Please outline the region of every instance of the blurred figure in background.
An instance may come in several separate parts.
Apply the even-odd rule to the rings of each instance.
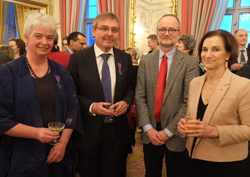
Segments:
[[[1,51],[0,52],[0,68],[4,65],[11,61],[11,59],[5,54]]]
[[[79,32],[72,32],[68,37],[67,41],[68,45],[68,47],[63,51],[70,54],[72,54],[85,49],[86,47],[86,39],[85,35]]]
[[[196,42],[193,36],[188,34],[182,34],[177,42],[175,46],[176,46],[177,49],[192,56],[195,48]]]
[[[158,35],[152,34],[147,37],[148,41],[148,46],[151,50],[147,53],[149,53],[153,52],[159,49],[159,45],[157,36]]]
[[[0,51],[1,51],[6,55],[10,58],[9,59],[13,60],[15,57],[15,53],[13,49],[14,48],[9,47],[11,46],[5,45],[0,45]]]
[[[17,38],[13,38],[9,39],[8,45],[13,48],[15,54],[14,59],[16,59],[20,57],[22,55],[26,53],[26,46],[25,42],[21,39]]]
[[[66,36],[62,38],[62,51],[63,51],[68,47],[68,43],[67,38],[69,37]]]

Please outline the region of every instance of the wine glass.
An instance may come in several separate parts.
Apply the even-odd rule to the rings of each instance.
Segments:
[[[116,110],[116,107],[106,106],[105,107],[105,108],[113,112],[112,116],[110,118],[106,123],[113,123],[117,121],[114,119]]]
[[[48,123],[48,128],[53,131],[55,132],[59,132],[58,133],[62,131],[65,127],[65,124],[61,122],[50,122],[52,123]],[[55,140],[53,140],[48,144],[54,145],[62,143],[57,139],[53,139]]]

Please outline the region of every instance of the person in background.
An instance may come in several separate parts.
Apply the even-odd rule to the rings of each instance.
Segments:
[[[16,59],[20,57],[20,56],[25,54],[26,52],[26,46],[25,42],[21,39],[17,38],[12,38],[10,39],[9,40],[8,45],[13,48],[14,52],[15,52],[15,56],[14,59]]]
[[[6,54],[1,51],[0,52],[0,68],[4,65],[10,62],[11,60]]]
[[[141,135],[143,144],[144,159],[146,168],[146,177],[161,177],[162,167],[164,156],[165,158],[168,177],[183,177],[183,152],[184,154],[186,140],[181,138],[177,129],[177,124],[181,118],[185,116],[187,104],[188,90],[190,82],[193,78],[199,75],[198,60],[176,49],[175,45],[180,36],[180,20],[174,15],[170,14],[166,14],[158,20],[157,29],[157,35],[160,47],[160,49],[142,57],[139,65],[135,97],[137,116],[139,127],[142,127]]]
[[[53,60],[58,63],[62,64],[66,69],[67,67],[69,62],[70,56],[70,54],[63,52],[60,51],[58,45],[57,46],[58,42],[58,35],[56,32],[56,35],[54,39],[54,44],[51,51],[48,55],[48,58]]]
[[[68,37],[67,42],[68,40],[68,47],[64,50],[63,51],[67,53],[72,54],[85,49],[86,47],[86,39],[85,35],[79,32],[72,32]]]
[[[13,60],[15,57],[15,53],[12,47],[11,47],[7,45],[0,45],[0,51],[1,51],[6,55],[10,58],[9,59]]]
[[[193,36],[188,34],[182,34],[177,42],[175,46],[176,46],[177,49],[191,56],[192,56],[196,45],[196,42]]]
[[[234,64],[231,65],[231,69],[234,73],[241,68],[244,64],[248,62],[248,59],[246,46],[248,39],[248,34],[246,30],[244,29],[240,29],[235,31],[235,38],[237,42],[239,50],[239,54],[237,59]]]
[[[184,157],[184,174],[188,177],[200,176],[205,177],[237,176],[242,177],[244,172],[245,164],[245,160],[248,154],[248,142],[250,139],[250,121],[249,117],[250,113],[250,80],[234,75],[228,68],[228,63],[234,62],[238,55],[238,47],[235,38],[229,32],[221,30],[207,32],[202,38],[199,44],[198,49],[199,58],[207,69],[206,73],[202,76],[194,78],[191,82],[189,88],[188,107],[186,116],[179,121],[178,126],[178,131],[182,137],[187,136],[186,148]]]
[[[102,12],[94,19],[92,27],[92,34],[95,39],[95,44],[89,48],[76,53],[71,56],[68,69],[75,83],[82,113],[83,124],[85,129],[86,137],[78,151],[79,172],[82,177],[89,176],[98,177],[96,176],[115,177],[124,177],[124,163],[127,155],[126,148],[129,142],[129,133],[127,119],[127,113],[133,101],[134,95],[134,88],[132,80],[132,61],[130,55],[114,47],[114,45],[119,37],[120,26],[118,16],[110,12]],[[111,108],[116,108],[115,113],[111,110],[106,109],[107,106],[111,106]],[[109,120],[113,114],[114,121]]]
[[[148,46],[150,49],[151,50],[147,53],[149,53],[153,52],[159,49],[159,45],[157,35],[153,34],[152,34],[147,37],[148,41]]]
[[[66,36],[62,38],[62,51],[63,51],[68,47],[68,43],[67,38],[69,37]]]
[[[74,153],[81,142],[83,137],[83,130],[80,115],[80,110],[76,95],[76,90],[72,79],[66,68],[59,64],[47,58],[48,53],[51,51],[56,34],[57,26],[56,22],[52,16],[39,13],[30,15],[27,19],[24,26],[24,37],[27,44],[27,53],[9,63],[4,65],[0,70],[0,169],[2,177],[33,177],[37,176],[46,177],[76,177],[75,161],[75,157]],[[54,132],[47,127],[49,122],[61,122],[65,124],[65,127],[61,134]],[[53,140],[59,138],[59,143],[53,146],[48,143]]]

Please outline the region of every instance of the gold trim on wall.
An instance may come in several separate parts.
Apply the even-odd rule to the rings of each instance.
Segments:
[[[135,35],[134,30],[134,25],[136,21],[134,20],[136,19],[134,11],[135,9],[134,3],[135,5],[135,0],[130,0],[129,3],[129,48],[133,48],[135,47],[134,36]]]
[[[172,0],[172,3],[170,7],[171,9],[171,14],[173,14],[177,16],[179,15],[177,14],[178,8],[178,0]]]
[[[37,8],[41,9],[44,8],[47,15],[48,14],[53,15],[52,9],[50,9],[50,3],[48,2],[49,3],[45,3],[29,0],[2,0],[5,1],[18,4],[31,7],[33,8]]]

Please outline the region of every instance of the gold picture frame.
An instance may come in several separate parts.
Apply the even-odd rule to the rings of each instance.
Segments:
[[[134,37],[135,36],[134,29],[134,24],[136,23],[135,10],[135,0],[129,0],[129,47],[131,48],[135,48],[135,44]],[[173,14],[177,16],[178,16],[177,11],[178,13],[178,0],[172,0],[171,2],[171,6],[168,8],[171,8],[171,14]]]
[[[46,0],[41,1],[43,0],[1,0],[4,1],[14,3],[26,6],[33,7],[31,8],[45,9],[45,13],[50,15],[54,15],[53,14],[52,8],[49,7],[52,5],[50,1]]]

